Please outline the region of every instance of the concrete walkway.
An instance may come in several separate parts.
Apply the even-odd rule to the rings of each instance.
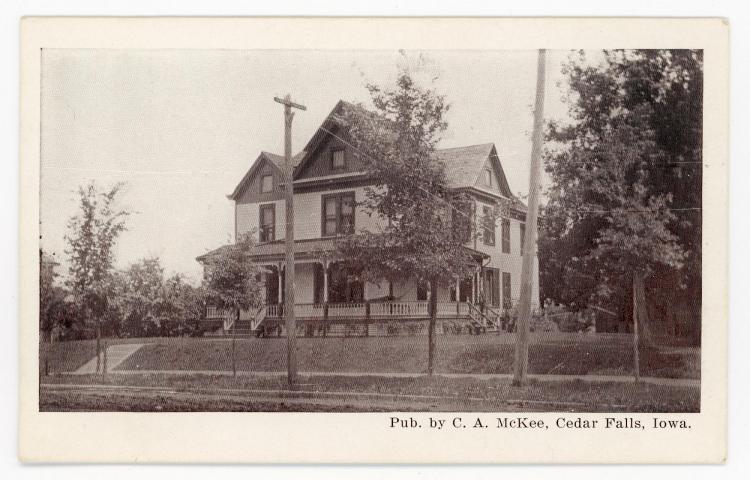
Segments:
[[[529,374],[529,378],[540,381],[573,381],[577,380],[600,383],[612,382],[633,383],[635,379],[631,376],[605,375],[571,375],[549,374]],[[426,376],[422,373],[404,373],[396,372],[390,373],[368,372],[303,372],[298,375],[309,377],[327,377],[332,376],[355,377],[371,376],[389,378],[414,378]],[[114,370],[109,373],[129,375],[149,374],[180,375],[232,375],[232,371],[216,370]],[[665,386],[700,388],[700,379],[683,379],[652,377],[641,377],[641,383]],[[454,378],[472,378],[480,380],[489,380],[493,379],[511,381],[512,374],[492,374],[436,373],[437,377]],[[249,376],[272,377],[286,376],[286,371],[237,371],[237,376]]]
[[[121,344],[111,345],[107,347],[107,368],[108,372],[112,370],[122,363],[126,359],[146,344],[126,343],[128,344]],[[97,363],[96,356],[88,362],[72,373],[77,375],[94,374],[98,373],[96,369]]]

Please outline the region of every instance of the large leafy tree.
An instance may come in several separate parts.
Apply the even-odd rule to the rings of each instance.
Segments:
[[[645,51],[606,51],[601,65],[591,66],[583,55],[572,58],[564,71],[569,87],[570,124],[550,123],[547,136],[546,169],[552,181],[542,219],[539,245],[543,296],[578,307],[606,302],[608,306],[623,313],[629,311],[634,284],[638,296],[645,299],[645,283],[651,305],[681,302],[687,305],[700,324],[701,204],[702,52],[686,50],[649,50]]]
[[[241,311],[261,306],[263,301],[259,267],[253,263],[250,254],[253,244],[252,235],[246,235],[235,244],[226,246],[205,260],[205,274],[204,285],[206,302],[214,307],[227,311],[234,315],[234,326],[239,321]],[[232,363],[233,373],[236,373],[235,360],[235,336],[232,334]]]
[[[117,206],[118,196],[124,184],[119,183],[108,189],[102,190],[93,182],[78,188],[79,212],[69,220],[66,238],[68,246],[66,252],[70,257],[68,285],[74,297],[79,313],[87,325],[93,324],[97,340],[97,365],[100,365],[102,322],[110,307],[109,302],[113,298],[112,278],[115,244],[120,235],[126,228],[126,219],[130,212]]]
[[[438,287],[452,285],[455,279],[470,275],[478,265],[463,245],[468,239],[459,234],[468,228],[454,224],[468,222],[468,211],[454,210],[453,204],[467,203],[449,190],[444,167],[435,157],[435,147],[447,126],[444,116],[449,107],[444,97],[431,88],[418,86],[407,69],[401,69],[394,89],[368,85],[376,112],[369,112],[360,106],[346,109],[339,118],[356,155],[377,185],[367,189],[360,206],[369,214],[381,219],[378,230],[362,230],[339,241],[340,256],[346,258],[350,271],[358,272],[363,279],[375,282],[408,278],[429,286],[428,374],[434,373],[435,334]]]

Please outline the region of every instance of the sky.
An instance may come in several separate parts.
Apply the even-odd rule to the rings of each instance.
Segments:
[[[167,274],[182,273],[196,281],[203,272],[195,257],[231,241],[233,233],[233,202],[226,198],[263,150],[283,154],[283,108],[272,100],[289,92],[294,100],[307,106],[307,111],[295,113],[293,129],[293,151],[301,150],[339,99],[368,104],[370,96],[364,84],[393,85],[399,65],[407,64],[425,84],[435,76],[434,86],[452,104],[447,116],[448,127],[439,146],[448,147],[494,142],[513,193],[527,194],[537,59],[536,51],[426,51],[422,52],[317,50],[44,50],[42,60],[41,246],[62,264],[59,273],[66,274],[67,264],[65,237],[68,219],[77,212],[76,189],[92,180],[103,187],[126,181],[119,205],[134,211],[115,249],[116,267],[122,268],[144,257],[159,256]],[[566,119],[567,107],[563,100],[566,89],[560,69],[569,52],[548,51],[544,118]]]

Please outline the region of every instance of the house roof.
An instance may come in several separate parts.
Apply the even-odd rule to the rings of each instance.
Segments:
[[[238,197],[253,177],[258,168],[266,161],[270,163],[282,173],[285,161],[284,156],[265,151],[261,151],[260,155],[256,159],[248,171],[237,185],[231,194],[227,195],[229,199],[234,200]],[[294,155],[292,159],[293,168],[296,169],[306,152],[303,150]]]
[[[449,188],[474,188],[487,161],[492,162],[499,177],[499,184],[502,195],[512,200],[512,207],[525,212],[526,206],[512,194],[496,150],[494,143],[483,144],[442,149],[436,150],[437,159],[445,165]],[[337,119],[339,115],[353,112],[363,118],[378,118],[377,114],[359,105],[339,100],[301,152],[297,153],[293,158],[295,178],[301,173],[307,162],[314,156],[314,152],[325,138],[332,134],[339,127]],[[283,156],[264,151],[229,197],[235,199],[252,177],[254,170],[259,167],[261,158],[267,159],[277,168],[282,169],[284,161]]]

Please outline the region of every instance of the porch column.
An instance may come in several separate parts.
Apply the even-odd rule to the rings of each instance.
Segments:
[[[476,282],[477,284],[476,278],[476,274],[475,272],[472,276],[472,283],[471,298],[473,303],[477,302],[476,301]]]
[[[282,264],[278,262],[277,266],[278,272],[278,304],[282,304],[283,300],[283,291],[282,270]]]
[[[329,262],[330,261],[326,260],[322,262],[323,270],[323,303],[328,303],[328,274]]]
[[[455,299],[456,303],[459,303],[460,301],[460,281],[458,277],[456,278],[455,287]]]

